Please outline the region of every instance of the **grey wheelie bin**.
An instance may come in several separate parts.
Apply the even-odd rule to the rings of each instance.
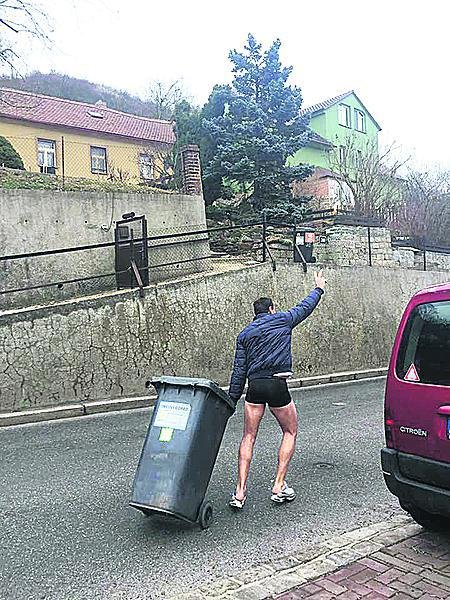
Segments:
[[[203,528],[208,528],[212,520],[212,505],[204,499],[228,419],[235,412],[235,404],[226,393],[213,382],[205,379],[173,377],[160,377],[152,379],[151,383],[155,386],[158,396],[141,455],[134,481],[130,505],[140,510],[145,514],[158,513],[167,514],[192,523],[197,523]]]

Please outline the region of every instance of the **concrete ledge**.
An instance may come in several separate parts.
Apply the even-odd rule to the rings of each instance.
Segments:
[[[153,406],[156,400],[156,395],[129,398],[107,399],[59,406],[5,413],[0,413],[0,428],[8,426],[73,417],[84,416],[131,409],[145,408]],[[295,389],[325,384],[336,383],[385,376],[388,368],[374,368],[365,370],[342,372],[288,380],[289,389]],[[224,391],[228,391],[228,387],[223,387]]]
[[[371,377],[375,377],[386,376],[388,372],[388,367],[380,367],[382,368],[377,368],[358,371],[355,371],[355,379],[361,379]]]
[[[298,387],[306,387],[323,384],[324,383],[330,383],[331,374],[323,375],[307,377],[296,380],[289,381],[289,387],[293,388]]]
[[[151,396],[147,396],[128,398],[123,398],[108,400],[91,401],[83,403],[84,409],[84,414],[88,415],[115,411],[149,407],[155,403],[156,395]]]
[[[59,419],[73,417],[84,416],[84,406],[81,404],[68,404],[68,405],[44,408],[40,409],[26,410],[16,412],[0,413],[0,427],[22,424],[36,422]]]
[[[341,373],[336,373],[331,375],[330,378],[330,382],[333,383],[355,380],[356,378],[356,372],[339,372]]]
[[[378,368],[354,371],[337,372],[332,374],[313,376],[289,380],[288,383],[289,388],[307,387],[312,386],[330,383],[334,383],[358,380],[362,379],[378,377],[387,375],[388,367]]]

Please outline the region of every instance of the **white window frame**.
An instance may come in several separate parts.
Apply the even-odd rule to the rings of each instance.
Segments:
[[[359,109],[355,109],[355,129],[360,132],[362,133],[366,133],[366,116],[364,112]],[[361,118],[361,129],[359,126],[359,118]]]
[[[90,153],[91,173],[96,174],[100,174],[102,175],[107,174],[108,170],[107,152],[107,148],[98,146],[90,145]],[[101,161],[104,161],[104,169],[99,166]],[[101,153],[95,154],[98,149],[102,151]]]
[[[339,125],[340,125],[344,127],[351,128],[351,108],[350,106],[343,103],[340,103],[338,109],[338,119]]]
[[[56,160],[56,141],[54,140],[42,138],[37,138],[37,161],[40,168],[41,172],[46,173],[51,173],[50,168],[55,172],[57,167]]]
[[[149,181],[154,180],[154,161],[152,156],[146,153],[139,153],[139,170],[140,178],[145,181]],[[149,170],[146,175],[146,169],[150,169]]]

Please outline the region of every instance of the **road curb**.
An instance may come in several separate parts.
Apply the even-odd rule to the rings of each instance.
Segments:
[[[151,396],[146,396],[130,398],[123,398],[108,400],[91,401],[83,403],[85,411],[84,415],[89,415],[101,413],[149,407],[153,405],[157,395],[149,395]]]
[[[230,577],[224,577],[190,592],[171,597],[169,600],[258,600],[270,599],[291,589],[333,572],[352,563],[374,554],[387,547],[398,543],[421,532],[422,528],[405,515],[399,515],[385,521],[344,533],[319,544],[280,558],[254,566]]]
[[[363,370],[339,372],[323,375],[299,378],[300,379],[292,379],[288,381],[289,388],[307,387],[324,384],[351,381],[369,378],[373,378],[377,377],[386,376],[388,369],[387,368],[376,368]]]
[[[23,424],[51,420],[82,416],[84,413],[84,409],[82,404],[70,404],[66,405],[49,408],[36,409],[5,413],[0,413],[0,427]]]
[[[147,408],[153,406],[156,399],[156,395],[127,398],[109,399],[68,404],[59,406],[48,407],[11,412],[0,413],[0,428],[9,426],[76,417],[88,416],[103,413],[141,408]],[[376,368],[363,370],[339,372],[323,375],[288,380],[288,388],[295,389],[326,384],[380,377],[387,375],[387,368]],[[221,388],[227,391],[229,388]]]
[[[45,421],[76,417],[91,416],[96,414],[151,407],[156,399],[156,395],[151,396],[146,396],[130,398],[123,398],[110,400],[90,401],[82,403],[72,404],[45,408],[4,413],[0,413],[0,428],[9,426],[41,422]]]

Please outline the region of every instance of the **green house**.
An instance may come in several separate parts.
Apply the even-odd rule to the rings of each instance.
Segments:
[[[326,169],[330,168],[329,155],[333,147],[345,146],[349,136],[353,136],[355,145],[359,145],[363,149],[368,143],[377,143],[378,132],[382,129],[354,91],[350,91],[325,101],[321,102],[303,110],[302,114],[310,118],[311,138],[308,145],[299,150],[290,160],[290,164],[295,164],[305,163]]]
[[[303,110],[301,114],[308,117],[311,134],[308,144],[295,153],[288,161],[288,165],[309,164],[316,167],[315,173],[299,192],[310,193],[318,198],[337,199],[342,200],[342,187],[338,183],[333,167],[336,162],[337,153],[345,153],[350,142],[354,153],[362,152],[371,145],[378,146],[378,135],[381,127],[354,91],[350,91],[312,106]],[[323,206],[331,206],[334,202],[324,202]]]

